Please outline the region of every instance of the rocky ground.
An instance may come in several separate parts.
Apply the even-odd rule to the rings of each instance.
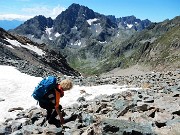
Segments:
[[[33,107],[27,110],[23,110],[23,108],[13,108],[9,110],[12,111],[15,109],[22,109],[22,111],[17,115],[16,119],[9,118],[5,122],[0,124],[0,135],[10,134],[17,135],[42,134],[51,135],[55,134],[74,135],[101,135],[99,134],[108,135],[179,135],[180,133],[180,70],[178,69],[174,71],[158,72],[144,72],[141,74],[122,75],[116,74],[97,77],[93,77],[83,78],[84,77],[72,78],[75,84],[84,85],[90,85],[113,84],[134,86],[143,88],[140,90],[131,90],[109,96],[105,95],[100,96],[91,101],[86,101],[85,98],[88,94],[85,90],[83,91],[84,95],[78,99],[79,104],[75,104],[72,106],[63,110],[67,113],[67,117],[75,114],[78,116],[76,120],[67,123],[62,127],[57,128],[56,126],[48,124],[47,122],[43,123],[46,114],[45,110]]]
[[[105,77],[120,76],[129,76],[134,75],[136,76],[143,75],[150,72],[151,71],[150,67],[146,67],[141,65],[135,64],[137,65],[134,65],[128,68],[124,69],[116,68],[108,72],[101,74],[100,77]]]

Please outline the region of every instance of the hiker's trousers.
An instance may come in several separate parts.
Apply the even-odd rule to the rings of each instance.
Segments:
[[[47,119],[50,124],[52,122],[55,121],[56,116],[58,115],[53,104],[49,103],[50,104],[46,103],[47,104],[39,102],[39,106],[42,108],[47,110],[47,112],[46,121]],[[59,109],[61,112],[62,107],[63,106],[59,105]]]

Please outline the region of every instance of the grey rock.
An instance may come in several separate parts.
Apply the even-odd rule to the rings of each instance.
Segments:
[[[149,107],[149,105],[147,104],[141,104],[143,105],[138,105],[137,108],[139,111],[148,111]]]
[[[14,132],[22,128],[22,123],[17,121],[13,121],[11,124],[12,133],[13,132]]]
[[[156,123],[160,124],[161,122],[162,126],[164,124],[165,126],[167,121],[172,119],[173,117],[170,113],[163,111],[165,112],[157,112],[155,113],[155,117],[154,118]]]
[[[42,126],[45,122],[46,121],[45,117],[43,117],[34,122],[34,125],[38,126]]]
[[[84,124],[84,125],[88,126],[93,123],[94,120],[92,115],[85,113],[84,113],[80,116],[82,116],[81,119]]]
[[[63,130],[62,130],[61,126],[60,128],[46,128],[43,133],[45,135],[61,135]]]
[[[7,111],[10,112],[17,110],[23,110],[25,109],[21,107],[17,107],[15,108],[11,108]]]
[[[166,124],[168,126],[175,124],[180,123],[180,118],[178,117],[179,118],[175,118],[167,121]]]
[[[82,102],[86,100],[84,97],[80,97],[76,100],[79,102]]]
[[[178,111],[179,111],[179,106],[180,98],[174,97],[170,96],[172,95],[166,94],[162,94],[155,99],[154,100],[154,107],[155,105],[157,109],[158,108],[166,110],[168,112],[172,113]]]
[[[23,132],[20,130],[18,130],[14,132],[10,135],[23,135]]]
[[[109,119],[104,119],[102,123],[102,134],[105,135],[113,134],[118,135],[124,135],[128,134],[127,135],[131,134],[131,135],[135,134],[142,135],[154,135],[154,131],[153,133],[152,128],[150,125],[141,125],[133,122],[123,121],[125,120]]]
[[[6,133],[5,126],[0,125],[0,135],[5,135]]]
[[[43,128],[38,126],[32,125],[26,125],[28,126],[23,126],[21,130],[23,134],[39,134],[43,133]]]
[[[5,101],[5,99],[1,98],[0,97],[0,102]]]

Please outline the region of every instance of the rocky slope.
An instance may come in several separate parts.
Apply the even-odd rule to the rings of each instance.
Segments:
[[[141,87],[141,90],[130,90],[120,93],[108,96],[106,95],[102,95],[90,101],[86,100],[89,95],[86,91],[86,89],[79,91],[82,93],[82,97],[77,97],[78,104],[72,106],[63,110],[67,113],[66,119],[69,116],[75,116],[76,119],[65,124],[64,127],[56,127],[55,125],[51,125],[45,122],[46,111],[38,108],[33,107],[25,110],[20,106],[16,108],[9,108],[9,112],[17,110],[21,110],[15,119],[9,117],[7,120],[0,124],[0,134],[4,135],[11,134],[22,134],[26,135],[33,134],[44,134],[48,135],[57,134],[76,134],[80,135],[95,134],[102,134],[106,135],[113,134],[124,135],[128,134],[132,135],[136,134],[141,135],[163,135],[167,134],[176,135],[180,134],[179,128],[180,126],[180,97],[179,99],[180,91],[180,70],[174,70],[166,72],[150,72],[125,76],[117,76],[117,74],[104,77],[105,76],[100,77],[94,76],[86,78],[82,77],[73,77],[75,75],[79,75],[76,71],[69,67],[65,59],[50,48],[44,44],[37,44],[24,37],[11,35],[2,29],[0,31],[0,41],[1,47],[0,60],[1,64],[16,66],[21,71],[34,76],[44,76],[48,74],[57,74],[57,71],[63,74],[72,75],[72,79],[74,84],[87,86],[92,85],[102,85],[106,84],[121,85],[128,85],[129,88],[134,87]],[[162,32],[162,43],[166,45],[164,39],[168,39],[167,43],[173,45],[171,46],[177,48],[173,50],[166,50],[160,51],[160,53],[164,51],[173,51],[172,55],[177,54],[178,57],[178,40],[170,41],[173,39],[178,39],[179,29],[178,25],[173,25],[174,27],[169,27],[169,24],[176,24],[176,19],[162,23],[167,25],[168,31],[164,30],[160,31],[159,28],[160,24],[150,29],[153,30],[158,29],[158,33]],[[149,47],[146,48],[143,54],[148,54]],[[0,98],[0,102],[4,102],[4,100]],[[160,44],[156,44],[158,49]],[[52,61],[55,62],[53,65]]]
[[[111,70],[115,68],[125,68],[138,64],[142,65],[147,66],[152,70],[158,70],[167,69],[165,70],[175,69],[180,67],[179,58],[180,60],[180,54],[179,56],[180,48],[180,17],[178,16],[171,20],[167,20],[163,22],[155,24],[150,25],[148,28],[142,31],[135,34],[126,40],[122,41],[118,40],[114,40],[111,44],[107,45],[103,48],[98,53],[101,57],[100,61],[98,61],[98,65],[94,69],[97,73],[104,72]]]
[[[48,74],[62,74],[78,76],[80,74],[79,73],[69,66],[66,60],[61,54],[56,52],[51,48],[44,44],[38,44],[32,41],[25,37],[10,34],[1,28],[0,31],[0,64],[3,65],[9,65],[17,67],[20,71],[34,76],[45,76]]]
[[[120,76],[114,76],[103,78],[96,77],[82,78],[72,78],[75,84],[84,85],[116,84],[120,85],[137,86],[143,88],[139,90],[132,90],[126,91],[108,96],[106,95],[102,95],[90,101],[85,100],[89,95],[84,88],[82,92],[82,97],[77,98],[78,103],[64,110],[68,116],[78,116],[73,118],[76,120],[66,123],[63,127],[57,127],[53,125],[48,124],[45,120],[46,111],[41,109],[32,107],[27,110],[23,110],[23,108],[19,106],[18,108],[10,108],[9,111],[22,110],[15,119],[9,118],[5,122],[0,124],[0,134],[4,135],[5,134],[43,134],[50,135],[54,134],[93,135],[91,134],[118,135],[165,135],[169,134],[174,135],[179,135],[180,133],[179,129],[180,125],[180,79],[180,70],[174,70],[176,71],[160,72],[148,73],[140,75]]]

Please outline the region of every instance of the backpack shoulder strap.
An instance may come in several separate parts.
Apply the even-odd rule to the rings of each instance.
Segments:
[[[57,84],[56,89],[60,94],[61,98],[62,97],[64,96],[64,92],[62,86],[61,88],[60,84]]]

